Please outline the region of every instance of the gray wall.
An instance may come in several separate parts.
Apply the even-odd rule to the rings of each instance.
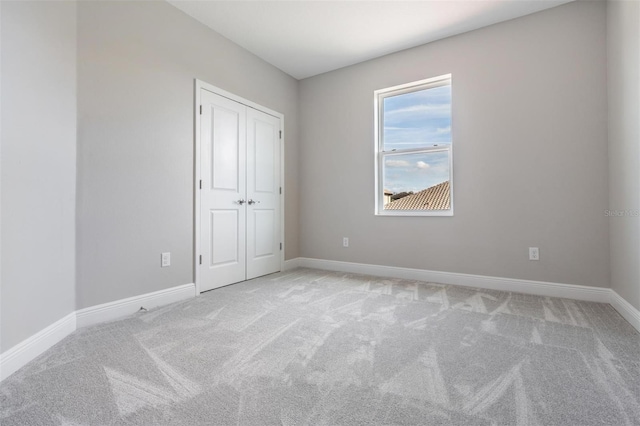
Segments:
[[[298,257],[297,170],[297,81],[222,37],[165,2],[79,2],[78,9],[78,156],[77,292],[79,309],[132,296],[193,282],[193,79],[198,78],[279,112],[285,115],[286,204],[285,209],[286,258]],[[171,252],[171,268],[160,268],[160,252]]]
[[[8,349],[75,310],[75,226],[76,164],[76,10],[74,2],[16,2],[2,1],[2,68],[1,72],[2,112],[1,204],[2,208],[1,330],[0,353]]]
[[[640,3],[636,1],[608,1],[607,8],[609,118],[609,209],[620,212],[622,216],[610,216],[611,276],[612,288],[636,308],[640,310],[640,219],[636,214],[640,209]]]
[[[606,62],[606,15],[604,2],[576,2],[304,80],[300,84],[301,133],[300,192],[300,253],[306,257],[605,287],[609,287],[609,224],[604,215],[608,199]],[[374,217],[374,193],[373,90],[448,73],[453,74],[453,110],[455,217]],[[528,260],[528,246],[540,247],[540,262]],[[341,248],[342,236],[350,237],[350,248]]]

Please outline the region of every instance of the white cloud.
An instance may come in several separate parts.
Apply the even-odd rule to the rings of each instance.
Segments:
[[[387,160],[384,164],[388,167],[409,167],[410,165],[411,164],[407,161],[403,160]]]
[[[438,128],[436,129],[436,133],[439,134],[450,133],[451,131],[451,127],[449,126],[445,128]]]
[[[427,163],[423,161],[418,161],[416,164],[418,168],[422,169],[426,169],[430,168],[430,165]]]

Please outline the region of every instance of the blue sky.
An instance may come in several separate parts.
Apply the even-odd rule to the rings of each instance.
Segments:
[[[383,138],[385,152],[413,148],[451,145],[451,85],[439,87],[385,98],[383,102],[384,114],[383,121],[384,125]],[[449,161],[447,152],[439,151],[430,153],[398,154],[386,156],[383,168],[384,188],[394,192],[410,191],[417,192],[449,179]]]

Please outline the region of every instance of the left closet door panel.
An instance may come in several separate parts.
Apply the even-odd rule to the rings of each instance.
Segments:
[[[201,169],[202,185],[200,207],[200,249],[202,257],[200,292],[241,281],[246,280],[246,106],[208,91],[201,90],[202,113],[200,134],[201,138]]]

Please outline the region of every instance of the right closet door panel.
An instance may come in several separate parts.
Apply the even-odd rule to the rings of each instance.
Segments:
[[[247,108],[247,251],[247,279],[280,271],[280,141],[279,137],[280,127],[280,119],[251,108]]]

